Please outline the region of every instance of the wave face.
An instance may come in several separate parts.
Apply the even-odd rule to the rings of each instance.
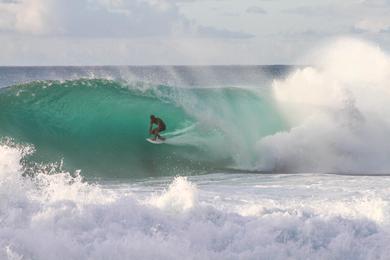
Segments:
[[[127,85],[114,81],[99,79],[80,79],[68,81],[40,81],[8,87],[0,91],[0,135],[10,137],[18,142],[32,144],[37,151],[29,157],[31,161],[47,163],[63,159],[64,166],[71,170],[82,169],[84,174],[94,176],[119,177],[141,177],[159,175],[187,174],[194,170],[198,173],[227,168],[250,169],[256,165],[257,156],[255,142],[262,137],[276,132],[285,126],[266,91],[237,88],[176,88],[168,86],[139,83]],[[152,145],[147,142],[150,114],[155,114],[166,121],[168,142],[164,145]]]

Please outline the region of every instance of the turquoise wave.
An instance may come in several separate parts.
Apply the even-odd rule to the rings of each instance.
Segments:
[[[258,90],[239,88],[181,88],[141,83],[127,84],[110,80],[96,79],[81,79],[71,81],[41,81],[8,87],[0,90],[0,136],[12,138],[18,142],[32,144],[37,151],[27,160],[46,163],[62,160],[65,168],[71,170],[81,169],[84,176],[113,177],[141,177],[209,172],[233,168],[247,170],[255,166],[259,156],[256,152],[255,142],[286,127],[267,90]],[[144,141],[148,136],[149,114],[154,114],[164,119],[167,125],[166,135],[169,139],[165,145],[154,145]]]

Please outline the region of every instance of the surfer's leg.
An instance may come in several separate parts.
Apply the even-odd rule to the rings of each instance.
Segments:
[[[158,135],[157,136],[160,140],[164,141],[166,139],[164,137],[160,136],[160,134],[159,133],[165,131],[165,127],[164,129],[158,129]]]
[[[159,131],[156,135],[157,138],[164,141],[166,139],[159,134]]]
[[[157,138],[158,136],[159,138],[159,130],[160,129],[156,128],[152,130],[152,133],[154,136],[155,137],[151,139],[155,141]]]

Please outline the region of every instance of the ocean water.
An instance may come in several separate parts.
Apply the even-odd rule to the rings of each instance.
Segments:
[[[388,259],[390,236],[390,160],[390,144],[387,140],[390,133],[390,57],[381,49],[359,40],[343,39],[327,45],[316,52],[310,66],[212,66],[184,67],[0,67],[0,259]],[[153,145],[146,141],[150,114],[156,114],[167,122],[166,145]]]

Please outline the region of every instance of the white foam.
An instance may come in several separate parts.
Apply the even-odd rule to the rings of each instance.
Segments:
[[[387,158],[390,153],[390,144],[386,141],[390,133],[390,57],[378,48],[369,43],[354,39],[340,39],[320,49],[314,56],[317,60],[311,60],[316,66],[296,70],[287,79],[273,82],[274,95],[279,107],[292,126],[290,130],[267,137],[258,142],[259,153],[264,157],[258,167],[281,171],[316,172],[367,173],[390,173],[390,162]]]
[[[197,191],[196,186],[189,182],[188,182],[186,177],[182,177],[178,176],[180,177],[175,178],[172,184],[170,184],[168,189],[162,194],[155,196],[151,198],[149,203],[159,208],[172,212],[182,212],[188,210],[192,208],[196,205],[197,201]]]
[[[150,182],[146,181],[126,185],[122,183],[117,190],[114,185],[88,184],[76,173],[74,177],[61,171],[48,174],[44,172],[45,166],[35,173],[34,177],[22,177],[22,153],[20,148],[1,145],[0,164],[1,174],[0,191],[0,259],[240,259],[386,259],[390,252],[388,245],[390,241],[389,216],[389,192],[390,177],[363,177],[304,175],[234,175],[228,174],[199,176],[191,180],[176,176],[170,184],[163,181]]]

